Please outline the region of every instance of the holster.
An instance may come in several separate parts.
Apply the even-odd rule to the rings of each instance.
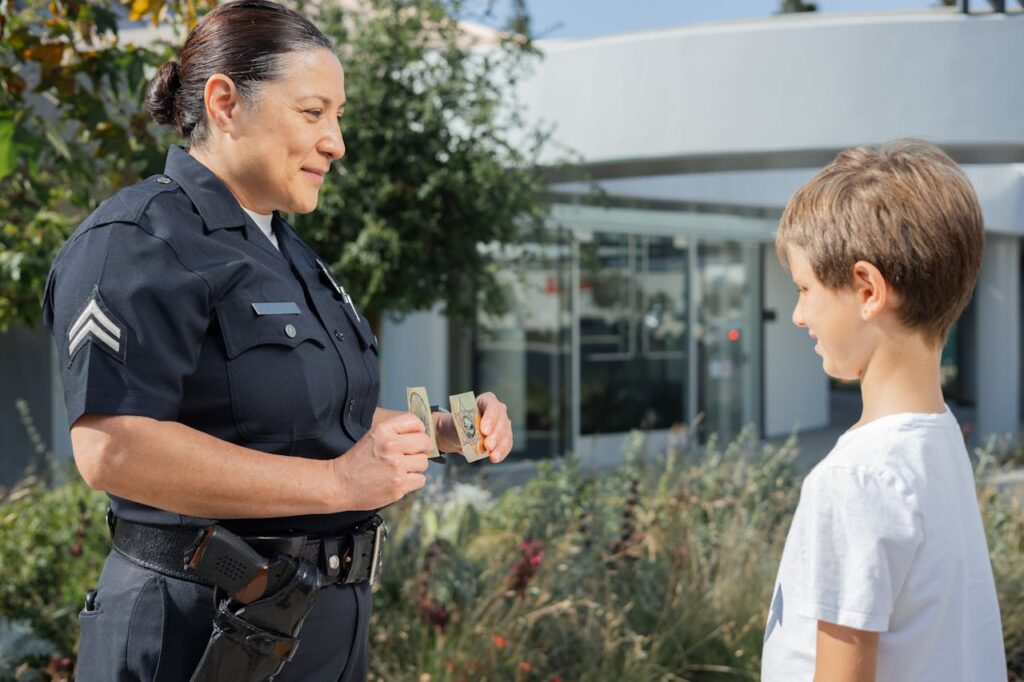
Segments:
[[[299,645],[298,635],[304,620],[313,607],[320,589],[320,571],[315,565],[305,559],[291,558],[296,564],[295,574],[285,585],[271,594],[251,603],[244,604],[228,596],[220,600],[214,618],[213,632],[203,656],[190,682],[221,682],[225,680],[271,681],[294,655]]]
[[[142,567],[176,578],[214,587],[215,614],[212,635],[197,669],[191,678],[193,682],[271,680],[294,655],[299,644],[298,635],[305,618],[312,609],[322,585],[375,582],[381,566],[382,549],[388,534],[382,518],[376,514],[341,534],[321,537],[291,536],[267,536],[241,537],[215,523],[202,529],[146,524],[118,518],[107,512],[114,550]]]

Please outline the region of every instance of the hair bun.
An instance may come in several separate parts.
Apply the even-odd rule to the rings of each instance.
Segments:
[[[149,84],[146,95],[145,105],[152,118],[159,124],[171,124],[176,123],[177,105],[177,94],[181,84],[178,61],[172,60],[163,64]]]

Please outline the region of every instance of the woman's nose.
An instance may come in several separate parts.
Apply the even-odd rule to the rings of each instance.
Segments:
[[[343,136],[338,125],[336,123],[334,129],[329,132],[321,141],[319,148],[322,153],[328,156],[333,160],[338,160],[342,158],[346,151]]]

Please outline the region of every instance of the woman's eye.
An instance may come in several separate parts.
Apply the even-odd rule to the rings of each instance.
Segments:
[[[311,109],[309,110],[304,110],[306,114],[311,116],[314,118],[318,118],[322,115],[322,110],[318,109]]]

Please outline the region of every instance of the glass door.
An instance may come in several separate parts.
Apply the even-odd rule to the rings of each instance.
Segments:
[[[704,418],[700,430],[704,438],[714,432],[725,441],[735,437],[745,424],[760,424],[760,339],[761,331],[760,270],[759,245],[750,243],[701,241],[698,252],[697,304],[698,316],[697,346],[699,374],[699,408]]]
[[[525,244],[514,252],[495,254],[495,260],[503,265],[498,274],[508,305],[504,315],[488,315],[481,313],[474,337],[473,370],[475,384],[495,393],[507,404],[515,438],[513,454],[517,457],[542,458],[563,455],[572,448],[570,435],[571,421],[570,335],[572,318],[570,309],[571,247],[567,237],[544,244]]]
[[[652,430],[665,429],[684,422],[687,365],[688,285],[687,249],[685,238],[648,236],[599,232],[595,233],[577,232],[579,277],[578,309],[579,341],[579,427],[581,435],[621,433],[635,429]]]

